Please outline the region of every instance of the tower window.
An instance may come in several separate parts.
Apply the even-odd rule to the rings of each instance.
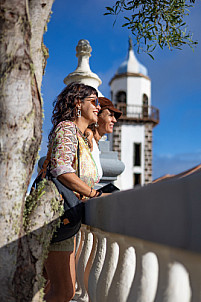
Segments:
[[[133,156],[134,156],[133,160],[134,166],[141,166],[141,143],[134,143],[134,152]]]
[[[119,91],[116,96],[116,99],[117,103],[122,103],[126,104],[126,92],[122,91]]]
[[[139,185],[141,185],[141,174],[139,173],[134,173],[133,176],[133,184],[134,186]]]
[[[116,95],[116,99],[117,107],[121,112],[122,110],[122,115],[125,116],[127,115],[127,111],[126,98],[126,92],[122,91],[119,91]]]

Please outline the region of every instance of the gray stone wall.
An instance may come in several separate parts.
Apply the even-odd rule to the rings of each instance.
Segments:
[[[113,139],[112,150],[117,152],[118,153],[118,157],[120,161],[121,159],[121,129],[122,123],[118,122],[118,123],[114,125],[113,132]]]
[[[145,139],[144,158],[145,165],[144,170],[144,184],[148,184],[148,183],[152,182],[152,131],[153,127],[152,123],[146,123],[145,126]]]
[[[152,182],[152,137],[153,123],[149,122],[151,123],[144,123],[145,129],[145,138],[144,157],[145,166],[144,169],[144,184],[147,184]],[[112,150],[117,152],[119,160],[121,160],[121,129],[122,125],[129,124],[136,124],[135,122],[127,121],[118,121],[118,123],[114,125],[113,136],[113,145]]]
[[[101,228],[101,230],[139,238],[179,248],[183,248],[201,253],[201,229],[200,225],[201,217],[201,204],[200,200],[201,192],[201,170],[194,173],[178,179],[172,179],[155,183],[149,184],[140,188],[136,188],[129,190],[114,193],[108,196],[89,200],[85,206],[86,224],[97,228]]]

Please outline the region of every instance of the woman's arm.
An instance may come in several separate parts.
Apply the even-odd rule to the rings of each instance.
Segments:
[[[73,162],[77,147],[77,142],[76,131],[74,125],[69,122],[65,121],[62,123],[60,123],[53,140],[53,145],[51,163],[51,171],[52,175],[58,179],[59,181],[72,190],[78,193],[87,197],[98,197],[100,193],[90,187],[85,183],[75,174],[75,170],[72,167],[72,162]],[[65,140],[65,145],[64,143]]]
[[[57,177],[60,182],[72,190],[77,192],[81,195],[83,195],[90,198],[102,196],[106,196],[112,194],[110,193],[101,193],[101,194],[96,190],[92,188],[91,188],[85,183],[74,173],[67,173],[60,175]],[[84,199],[83,201],[85,201]]]
[[[78,192],[78,193],[87,197],[95,197],[97,196],[97,192],[95,189],[91,188],[85,183],[74,173],[66,173],[61,175],[60,175],[57,177],[60,182],[72,190]]]

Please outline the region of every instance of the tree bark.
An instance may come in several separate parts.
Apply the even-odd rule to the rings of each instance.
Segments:
[[[29,247],[19,239],[24,235],[23,224],[23,215],[25,198],[27,189],[37,157],[38,151],[41,141],[42,117],[42,105],[40,92],[41,86],[42,76],[45,65],[47,54],[43,45],[43,35],[51,10],[53,0],[0,0],[0,109],[0,175],[1,179],[0,188],[0,258],[1,268],[0,273],[1,295],[1,301],[19,301],[15,294],[16,286],[14,276],[16,276],[21,248],[27,257],[32,257]],[[24,299],[20,301],[32,301]]]
[[[18,249],[17,268],[13,279],[14,289],[15,301],[31,301],[36,302],[43,301],[43,295],[44,279],[42,275],[44,259],[46,258],[49,244],[52,237],[52,234],[59,222],[59,217],[62,213],[63,208],[61,205],[63,202],[59,193],[52,181],[44,180],[41,184],[39,189],[37,190],[27,198],[25,206],[26,210],[24,213],[24,222],[25,230],[24,235],[18,241],[19,245]]]

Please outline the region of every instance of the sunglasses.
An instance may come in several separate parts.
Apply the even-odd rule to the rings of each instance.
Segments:
[[[97,97],[96,99],[92,98],[94,99],[90,99],[90,97],[86,97],[89,99],[84,98],[88,101],[90,101],[93,106],[97,107],[99,105],[100,107],[100,104]]]

